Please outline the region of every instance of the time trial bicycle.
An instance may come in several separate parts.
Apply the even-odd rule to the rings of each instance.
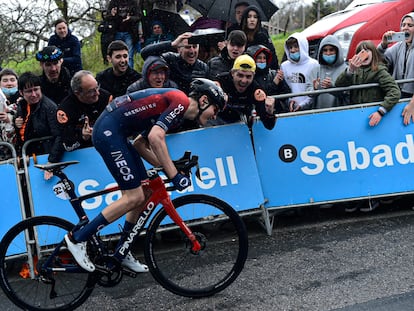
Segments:
[[[169,185],[171,181],[161,176],[162,168],[147,169],[148,179],[142,182],[144,192],[150,195],[133,229],[137,237],[144,233],[144,257],[154,279],[166,289],[178,295],[195,298],[211,296],[225,289],[236,279],[243,269],[248,254],[248,241],[247,232],[243,221],[235,210],[227,203],[215,197],[202,194],[187,194],[172,200],[168,192],[175,189]],[[117,186],[81,196],[76,196],[74,184],[62,170],[69,166],[80,162],[68,161],[58,163],[36,164],[37,168],[51,172],[60,179],[59,187],[54,187],[55,192],[65,192],[80,221],[75,225],[64,219],[52,216],[37,216],[25,219],[14,226],[5,234],[0,243],[0,284],[7,297],[16,305],[27,310],[73,310],[85,302],[92,292],[96,284],[106,287],[111,287],[120,283],[124,275],[136,277],[136,273],[122,266],[112,255],[117,236],[94,234],[87,244],[88,255],[96,267],[95,271],[90,273],[84,270],[78,265],[65,245],[64,236],[68,231],[74,232],[90,221],[81,205],[84,200],[119,190]],[[199,178],[198,157],[186,152],[183,157],[174,162],[178,170],[189,175],[192,168],[197,166],[196,174]],[[137,249],[131,244],[139,240],[135,238],[131,241],[130,249]]]

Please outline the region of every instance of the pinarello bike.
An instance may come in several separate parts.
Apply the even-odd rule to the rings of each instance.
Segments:
[[[168,192],[175,189],[167,184],[171,182],[160,175],[162,168],[147,169],[148,179],[142,182],[144,193],[149,194],[149,198],[133,229],[137,237],[144,233],[144,257],[151,273],[155,280],[166,289],[178,295],[195,298],[211,296],[225,289],[236,279],[243,269],[248,254],[248,238],[244,223],[236,211],[227,203],[215,197],[202,194],[187,194],[172,200]],[[51,172],[60,179],[59,187],[54,187],[55,192],[62,192],[66,194],[79,219],[79,223],[75,225],[64,219],[52,216],[37,216],[25,219],[14,226],[6,233],[0,243],[0,284],[7,297],[15,304],[23,309],[36,310],[72,310],[79,306],[90,296],[96,284],[106,287],[112,287],[120,283],[124,275],[136,278],[136,273],[124,267],[113,256],[114,237],[110,235],[102,236],[95,233],[88,242],[88,255],[96,267],[95,271],[90,273],[84,270],[78,265],[65,245],[64,236],[68,231],[74,232],[90,221],[81,205],[82,201],[111,192],[119,190],[117,186],[81,196],[76,196],[74,184],[63,171],[67,166],[80,163],[76,160],[57,163],[45,164],[35,164],[37,168]],[[182,158],[174,162],[179,172],[190,174],[193,167],[198,166],[198,158],[187,151]],[[127,242],[129,249],[133,249],[137,238]]]

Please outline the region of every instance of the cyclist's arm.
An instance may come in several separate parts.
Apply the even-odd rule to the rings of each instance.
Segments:
[[[141,135],[138,135],[135,139],[133,143],[134,147],[138,152],[142,158],[143,158],[154,167],[158,167],[162,165],[153,151],[147,139]]]
[[[165,139],[166,133],[164,129],[157,125],[154,125],[149,133],[148,138],[149,143],[151,148],[161,164],[168,178],[172,178],[176,176],[178,172],[173,163],[170,157],[166,143]]]

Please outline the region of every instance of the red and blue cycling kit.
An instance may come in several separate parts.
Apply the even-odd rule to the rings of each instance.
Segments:
[[[127,190],[135,188],[141,185],[141,180],[148,178],[146,172],[142,159],[131,143],[130,138],[140,133],[145,137],[154,125],[159,126],[167,132],[180,126],[184,120],[183,117],[185,112],[188,108],[190,103],[189,99],[184,92],[176,89],[164,88],[150,88],[116,98],[107,106],[94,125],[92,138],[94,146],[101,155],[110,172],[122,190]]]

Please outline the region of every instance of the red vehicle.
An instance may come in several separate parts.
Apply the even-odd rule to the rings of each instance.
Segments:
[[[354,1],[345,9],[329,15],[323,18],[310,26],[303,31],[309,42],[309,55],[315,58],[318,50],[320,41],[327,35],[333,35],[337,37],[343,49],[344,53],[345,59],[349,59],[355,54],[355,50],[358,43],[363,40],[371,40],[377,45],[381,40],[384,32],[390,30],[399,31],[401,18],[408,13],[414,11],[414,0],[372,0],[370,1]]]

